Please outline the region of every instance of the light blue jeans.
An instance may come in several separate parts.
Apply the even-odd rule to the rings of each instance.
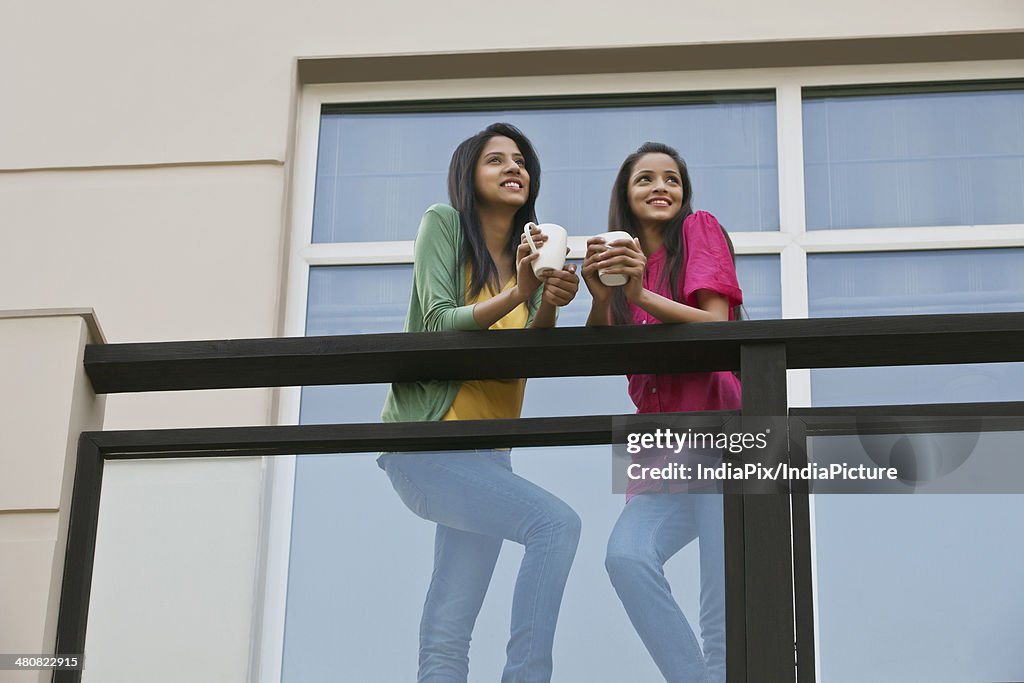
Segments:
[[[723,509],[721,493],[644,493],[632,497],[623,510],[609,538],[606,559],[606,568],[612,583],[632,623],[662,674],[669,683],[725,683],[725,610]],[[673,596],[663,570],[664,562],[696,538],[700,540],[700,626],[703,649]]]
[[[546,683],[551,680],[553,639],[564,588],[576,552],[581,526],[579,517],[564,501],[512,472],[509,451],[483,450],[475,451],[384,454],[378,460],[404,503],[418,516],[437,523],[433,572],[421,618],[418,683],[466,683],[468,675],[470,638],[504,538],[526,546],[513,594],[510,637],[502,683]]]

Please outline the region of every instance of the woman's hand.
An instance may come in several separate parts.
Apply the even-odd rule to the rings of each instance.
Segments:
[[[564,306],[571,302],[578,290],[579,284],[579,278],[576,274],[576,266],[572,264],[565,264],[561,270],[546,272],[541,276],[544,286],[540,305],[531,324],[531,328],[550,328],[555,326],[557,316],[556,311],[557,307]],[[565,255],[569,254],[568,247]]]
[[[566,264],[561,270],[548,273],[543,276],[544,288],[541,302],[558,307],[565,306],[573,300],[579,288],[579,278],[576,272],[576,264]]]
[[[640,299],[644,291],[643,280],[647,260],[643,253],[638,238],[631,240],[618,240],[614,242],[606,249],[594,255],[591,261],[591,277],[599,281],[597,270],[602,270],[607,274],[622,274],[628,278],[622,289],[628,301],[635,303]],[[588,242],[588,257],[590,252],[590,242]],[[610,292],[611,288],[601,285]],[[585,279],[587,274],[585,265],[584,273]]]
[[[521,237],[521,241],[516,253],[516,289],[520,300],[524,301],[528,300],[542,283],[533,272],[533,264],[539,257],[539,252],[532,252],[530,245],[526,240],[525,233]],[[536,228],[531,228],[531,234],[538,249],[547,241],[547,237]]]
[[[598,274],[599,262],[598,256],[604,253],[607,249],[604,239],[600,237],[591,237],[587,243],[587,250],[584,259],[582,273],[583,279],[593,299],[596,304],[606,304],[611,301],[612,289],[601,282]]]

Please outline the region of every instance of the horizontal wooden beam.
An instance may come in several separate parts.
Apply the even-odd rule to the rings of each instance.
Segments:
[[[84,437],[107,459],[128,459],[253,456],[294,454],[399,452],[503,447],[507,448],[612,444],[614,426],[643,417],[631,414],[460,421],[194,428],[87,432]],[[893,431],[942,433],[970,429],[980,431],[1024,431],[1024,402],[974,403],[809,408],[789,409],[790,420],[802,423],[802,433],[816,436]],[[658,414],[655,419],[671,424],[673,419],[684,419],[692,423],[712,425],[741,414],[737,411],[708,411]]]
[[[1024,313],[973,314],[750,321],[699,324],[473,332],[452,332],[88,345],[84,365],[97,393],[372,383],[421,380],[612,375],[631,373],[668,373],[739,369],[740,348],[745,344],[784,343],[788,369],[1013,361],[1024,360]]]
[[[91,432],[87,435],[107,458],[134,459],[177,457],[218,457],[295,454],[338,453],[359,453],[452,450],[483,448],[611,444],[614,415],[573,417],[390,423],[268,426]]]
[[[794,408],[789,410],[790,426],[800,422],[799,431],[807,436],[886,434],[1016,431],[1024,431],[1024,402],[996,402],[992,403],[971,403],[838,407]]]

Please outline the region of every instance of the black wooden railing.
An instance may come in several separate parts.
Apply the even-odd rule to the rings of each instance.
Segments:
[[[743,387],[743,416],[790,416],[790,448],[779,455],[797,466],[806,459],[805,439],[817,433],[835,434],[847,429],[826,417],[842,413],[869,416],[1003,415],[1013,420],[1024,415],[1023,403],[890,406],[789,410],[786,391],[786,369],[1024,361],[1024,313],[980,314],[758,321],[677,325],[486,332],[461,332],[97,345],[86,348],[85,367],[97,393],[390,382],[412,380],[574,376],[724,370],[740,370]],[[111,459],[400,451],[612,443],[612,415],[456,422],[244,427],[98,432],[81,434],[58,625],[57,653],[83,652],[104,463]],[[808,493],[795,486],[792,495],[768,494],[756,482],[736,484],[725,498],[727,663],[729,683],[814,681],[813,607],[811,603],[811,552]],[[78,681],[81,671],[55,671],[54,681]],[[931,426],[938,432],[950,427],[940,421]]]

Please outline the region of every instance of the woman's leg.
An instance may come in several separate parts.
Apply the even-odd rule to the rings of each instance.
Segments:
[[[469,664],[468,656],[472,631],[483,602],[502,544],[502,538],[462,531],[438,523],[435,536],[434,567],[423,610],[420,626],[419,679],[421,683],[463,682],[467,680]]]
[[[711,683],[726,683],[726,656],[724,552],[724,533],[723,500],[721,493],[690,493],[693,498],[699,536],[700,556],[700,626],[704,657]]]
[[[709,683],[708,674],[701,649],[687,620],[674,598],[663,570],[664,563],[697,536],[697,526],[693,508],[692,494],[655,494],[635,495],[625,506],[609,538],[606,565],[612,583],[631,621],[665,679],[670,683]]]
[[[446,631],[452,617],[446,604],[459,586],[452,577],[466,570],[452,567],[457,563],[442,546],[453,542],[460,549],[478,536],[513,540],[526,546],[513,597],[511,635],[502,683],[549,682],[552,668],[551,653],[556,623],[564,587],[576,550],[580,529],[579,517],[563,501],[512,472],[507,451],[390,455],[383,464],[403,500],[416,514],[456,531],[465,532],[470,536],[442,533],[442,545],[436,548],[442,559],[435,562],[435,571],[421,632]],[[465,615],[471,612],[474,621],[479,607],[476,602],[483,574],[489,579],[494,563],[480,550],[480,557],[474,560],[472,597],[462,596],[467,605],[452,611],[463,616],[461,629],[465,630]],[[437,681],[466,681],[462,678],[438,678]]]

